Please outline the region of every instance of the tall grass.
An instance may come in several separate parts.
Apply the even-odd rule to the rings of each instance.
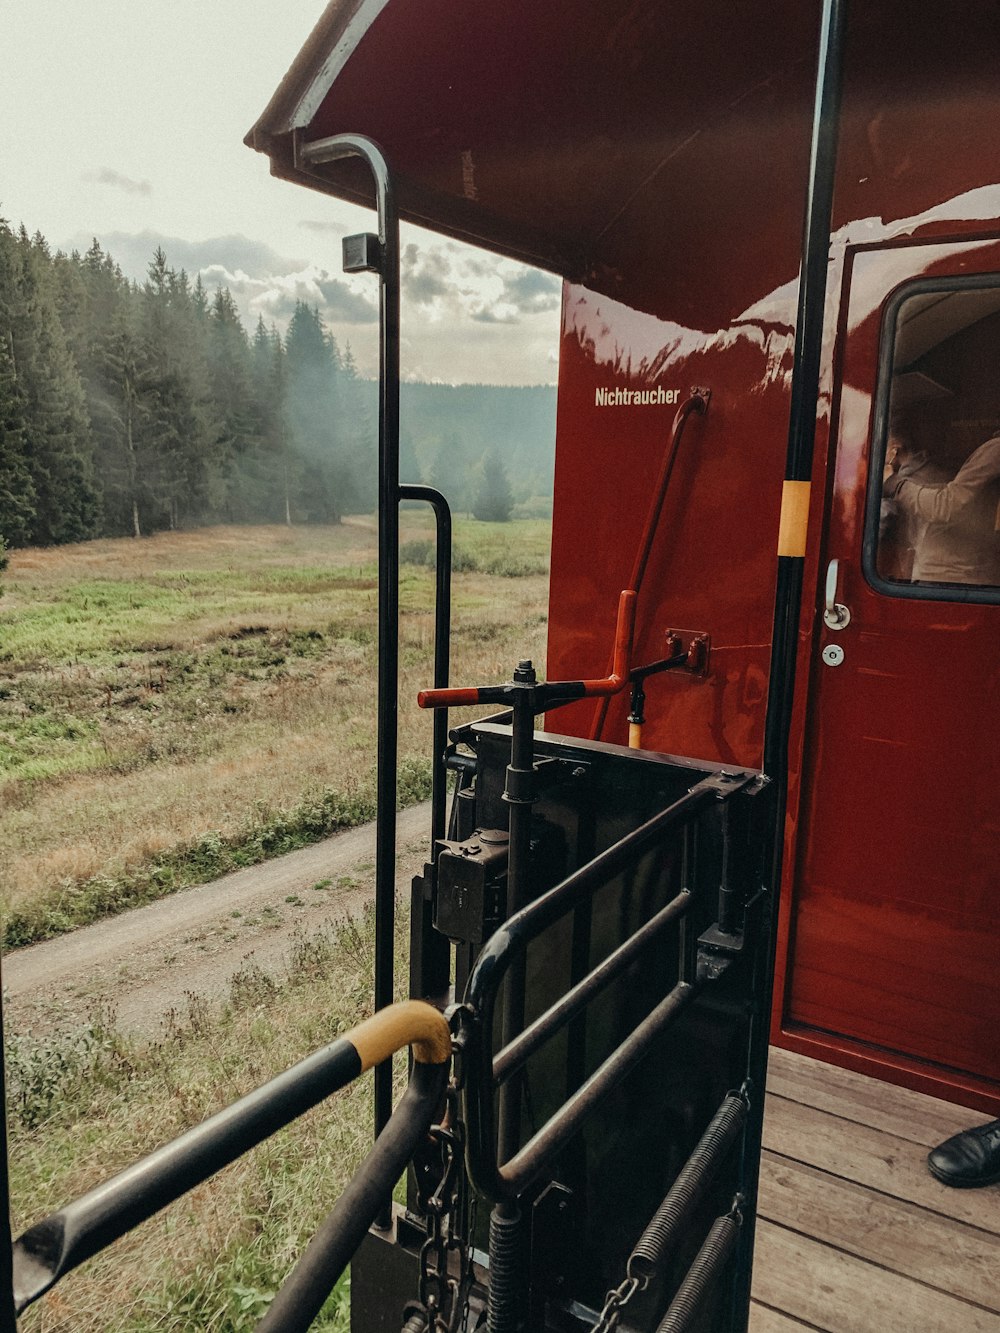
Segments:
[[[376,665],[376,532],[372,520],[356,519],[334,528],[231,528],[12,553],[0,610],[0,903],[8,945],[24,943],[277,853],[369,816],[374,798],[374,720]],[[466,554],[455,577],[452,678],[457,682],[500,681],[525,653],[543,661],[548,525],[539,520],[494,525],[458,520],[455,546]],[[400,581],[400,746],[403,799],[419,799],[425,788],[431,723],[415,706],[416,691],[430,681],[433,638],[433,575],[424,558],[403,566]],[[433,531],[422,514],[403,515],[403,545],[429,551]]]
[[[122,1035],[108,1011],[93,1013],[77,1031],[42,1039],[12,1033],[8,1040],[13,1218],[15,1233],[325,1044],[369,1013],[374,927],[370,916],[295,940],[282,977],[264,974],[249,957],[230,982],[228,1002],[218,1012],[196,996],[168,1017],[162,1040],[146,1047]],[[337,1094],[75,1272],[22,1318],[22,1328],[47,1333],[241,1333],[256,1326],[279,1284],[365,1154],[371,1141],[371,1087],[367,1077]],[[349,1289],[346,1277],[338,1285],[314,1327],[330,1333],[348,1333]]]

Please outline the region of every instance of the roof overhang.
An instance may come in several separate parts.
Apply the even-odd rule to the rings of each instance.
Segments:
[[[698,0],[655,0],[625,5],[616,0],[505,0],[503,4],[459,4],[454,0],[333,0],[246,141],[269,156],[273,173],[351,201],[374,203],[367,167],[356,158],[307,167],[302,145],[339,133],[362,133],[379,143],[393,171],[402,218],[550,270],[653,313],[668,307],[673,318],[706,319],[704,269],[719,266],[735,243],[748,248],[744,278],[730,270],[719,320],[739,314],[762,291],[760,266],[773,259],[783,281],[797,265],[816,59],[819,0],[779,0],[765,7]],[[718,227],[719,210],[729,210],[731,229]]]

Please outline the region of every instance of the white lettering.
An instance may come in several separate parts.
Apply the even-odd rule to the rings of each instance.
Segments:
[[[654,389],[636,389],[617,387],[595,386],[595,407],[624,406],[676,405],[679,401],[680,389],[665,389],[661,384]]]

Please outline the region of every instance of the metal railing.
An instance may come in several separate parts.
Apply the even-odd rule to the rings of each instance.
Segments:
[[[681,929],[677,981],[652,1010],[533,1136],[507,1160],[502,1162],[494,1103],[496,1091],[517,1077],[528,1059],[567,1025],[650,946],[672,922],[684,920],[693,899],[687,884],[659,911],[583,977],[551,1007],[494,1053],[494,1016],[502,984],[513,967],[522,965],[529,944],[562,918],[590,900],[599,889],[673,837],[690,840],[702,813],[749,785],[750,776],[720,773],[702,780],[672,804],[507,920],[485,944],[470,977],[462,1012],[462,1053],[466,1071],[464,1105],[468,1136],[468,1170],[475,1188],[495,1203],[516,1199],[546,1169],[603,1099],[620,1083],[706,983],[697,968],[697,945],[692,931]]]
[[[25,1231],[13,1245],[14,1310],[18,1314],[52,1288],[62,1277],[367,1070],[384,1064],[398,1050],[411,1046],[414,1060],[408,1087],[369,1153],[256,1327],[263,1333],[302,1333],[308,1329],[442,1107],[450,1068],[451,1038],[448,1023],[438,1010],[416,1000],[387,1007],[320,1051]]]

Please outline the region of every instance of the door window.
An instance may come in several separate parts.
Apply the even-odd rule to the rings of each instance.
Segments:
[[[864,558],[866,576],[874,586],[893,595],[964,601],[1000,601],[1000,286],[993,275],[966,279],[933,280],[912,284],[895,296],[888,309],[881,353]]]

